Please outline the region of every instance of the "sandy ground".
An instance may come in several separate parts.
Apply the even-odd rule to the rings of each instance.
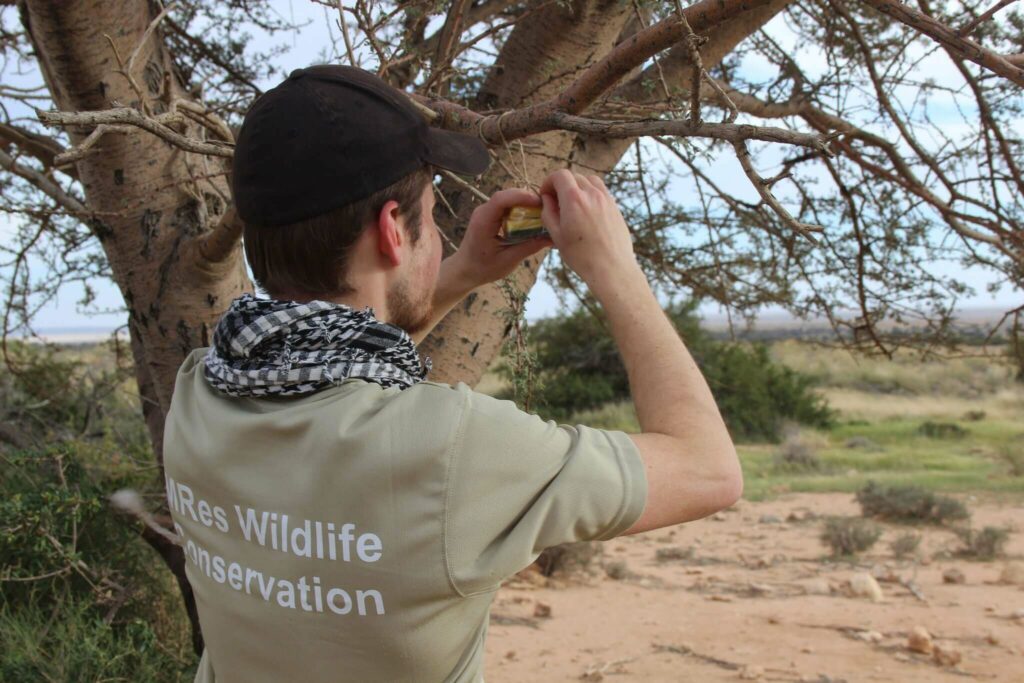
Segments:
[[[818,514],[858,515],[859,509],[850,494],[799,494],[761,503],[744,502],[710,519],[606,542],[590,573],[551,579],[529,570],[502,587],[494,602],[487,648],[486,683],[533,681],[737,681],[963,681],[967,679],[1024,682],[1024,503],[970,503],[974,526],[1014,526],[1005,561],[977,562],[952,556],[960,542],[947,530],[886,525],[882,539],[855,563],[830,561],[818,538],[822,524]],[[916,559],[894,560],[888,542],[911,529],[924,535]],[[856,574],[872,574],[883,594],[880,601],[851,595],[850,582]],[[941,657],[908,649],[908,634],[919,625],[929,631]],[[956,568],[963,574],[963,583],[946,583],[944,574]],[[678,559],[656,559],[659,550],[679,555]]]

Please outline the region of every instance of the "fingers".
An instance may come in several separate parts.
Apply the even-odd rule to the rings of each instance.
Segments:
[[[471,220],[474,224],[478,223],[489,226],[494,225],[495,229],[500,222],[505,211],[514,206],[541,206],[541,201],[537,194],[529,190],[516,188],[499,191],[493,194],[489,200],[475,209]]]
[[[540,188],[540,194],[551,194],[560,195],[580,188],[577,176],[567,169],[561,169],[550,174],[543,182]]]

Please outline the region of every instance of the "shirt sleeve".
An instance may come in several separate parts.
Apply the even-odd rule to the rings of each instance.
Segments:
[[[450,448],[446,481],[444,554],[449,578],[457,594],[467,596],[496,589],[501,581],[531,564],[545,548],[568,542],[611,539],[627,529],[642,515],[647,495],[647,481],[641,456],[633,441],[624,432],[558,424],[520,410],[513,402],[494,398],[459,385],[465,396],[460,424]]]

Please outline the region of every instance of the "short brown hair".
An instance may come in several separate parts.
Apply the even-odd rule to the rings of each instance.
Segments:
[[[419,241],[422,216],[421,200],[424,189],[433,179],[433,168],[426,166],[365,198],[320,215],[284,226],[260,227],[245,225],[243,235],[245,253],[256,282],[272,296],[283,293],[300,294],[323,298],[338,297],[355,291],[345,279],[350,251],[368,223],[375,219],[386,202],[396,200],[408,227],[412,244]]]

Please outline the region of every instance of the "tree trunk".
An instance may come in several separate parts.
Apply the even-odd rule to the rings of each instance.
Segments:
[[[222,162],[184,153],[151,134],[140,130],[126,134],[107,134],[97,145],[96,152],[77,163],[77,172],[96,220],[91,223],[109,262],[113,278],[125,299],[143,411],[162,474],[162,435],[177,370],[190,350],[208,344],[211,330],[231,299],[251,289],[238,244],[224,259],[214,262],[201,258],[196,242],[228,207],[229,196],[223,175],[208,179],[195,179],[223,169]],[[132,0],[83,0],[62,2],[29,1],[23,6],[22,19],[32,41],[40,67],[57,109],[68,111],[104,110],[121,104],[160,113],[167,110],[175,99],[188,97],[172,73],[171,60],[156,32],[141,46],[132,75],[139,89],[138,93],[119,70],[119,60],[128,61],[155,15],[151,4]],[[168,544],[153,544],[183,585],[187,587],[181,548]],[[185,591],[186,607],[192,618],[197,647],[201,644],[191,591]],[[84,132],[70,131],[73,142],[82,142]]]
[[[633,12],[631,5],[613,1],[574,4],[570,10],[554,5],[516,24],[478,97],[478,110],[516,107],[545,100],[564,89],[584,67],[601,58],[615,43]],[[503,294],[495,283],[476,289],[441,322],[419,348],[434,360],[433,381],[447,382],[462,381],[475,386],[495,358],[509,330]],[[560,167],[579,168],[581,173],[610,172],[634,140],[628,139],[599,140],[555,131],[530,138],[531,147],[521,150],[515,142],[498,155],[506,166],[524,168],[529,180],[537,184],[550,172]],[[792,0],[775,0],[768,5],[744,12],[709,31],[709,41],[700,49],[705,69],[718,64],[737,44],[764,25]],[[662,61],[662,71],[679,102],[686,102],[690,63],[686,48],[677,45]],[[546,250],[528,260],[510,276],[521,291],[529,291],[534,284]],[[637,101],[645,100],[643,81],[658,77],[652,67],[615,91],[616,96]],[[517,182],[497,162],[483,178],[481,188],[488,193]],[[467,191],[451,188],[444,191],[456,198],[453,204],[464,225],[475,201]],[[663,97],[659,87],[653,91]]]

